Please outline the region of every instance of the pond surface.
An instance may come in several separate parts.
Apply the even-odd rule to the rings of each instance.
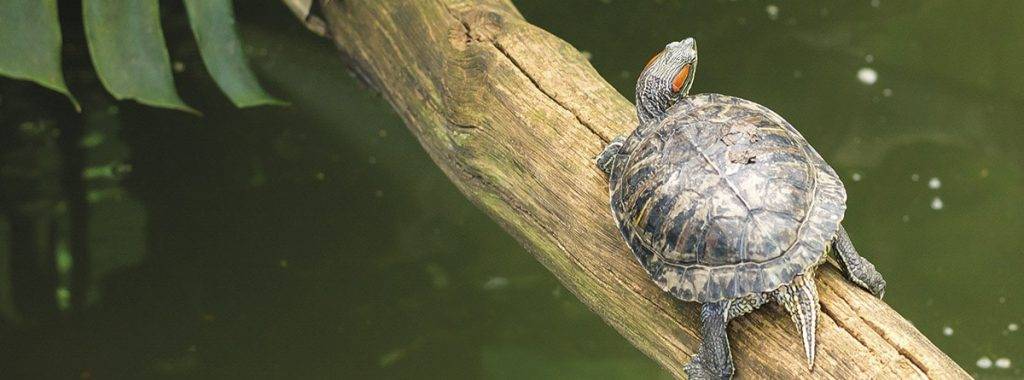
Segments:
[[[5,321],[0,327],[1,369],[24,377],[171,378],[562,378],[649,379],[669,376],[576,300],[536,261],[452,186],[382,99],[356,82],[341,66],[331,45],[295,26],[281,8],[239,10],[246,42],[263,82],[292,107],[234,111],[213,86],[178,22],[164,21],[184,97],[206,115],[202,118],[119,103],[86,110],[87,136],[97,142],[87,156],[94,167],[125,159],[134,169],[120,183],[91,184],[90,242],[94,282],[87,311],[74,323],[20,321],[10,309],[8,290],[0,291]],[[862,254],[876,264],[888,281],[886,300],[969,372],[984,379],[1024,376],[1024,296],[1024,75],[1024,3],[1016,1],[831,1],[765,2],[743,1],[529,1],[515,2],[527,19],[588,53],[595,68],[628,98],[633,97],[633,81],[645,62],[667,42],[693,35],[700,47],[700,65],[692,93],[717,92],[754,100],[775,110],[796,126],[841,175],[850,194],[845,224]]]

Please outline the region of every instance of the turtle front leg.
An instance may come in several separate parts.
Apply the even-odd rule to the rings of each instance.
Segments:
[[[702,304],[701,319],[702,323],[701,330],[702,340],[697,354],[693,356],[691,362],[684,365],[684,370],[690,379],[731,379],[734,372],[734,367],[728,340],[726,328],[728,320],[728,300],[719,302]]]
[[[837,256],[841,267],[847,278],[859,286],[869,291],[874,295],[880,298],[884,295],[884,291],[886,283],[882,276],[871,263],[858,254],[851,241],[844,227],[840,226],[833,244]]]
[[[618,155],[626,136],[624,135],[620,135],[611,141],[607,147],[596,157],[596,163],[599,169],[601,169],[606,175],[610,175],[613,165],[615,157]]]

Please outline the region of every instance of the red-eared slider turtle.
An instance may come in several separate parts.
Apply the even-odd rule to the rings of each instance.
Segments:
[[[641,72],[636,89],[636,104],[640,125],[632,134],[615,139],[597,159],[597,165],[609,175],[611,206],[616,222],[641,265],[661,288],[683,301],[702,303],[702,342],[697,353],[684,369],[691,378],[730,378],[734,370],[726,332],[727,322],[773,300],[788,309],[802,335],[809,368],[813,368],[818,299],[813,277],[816,267],[825,261],[828,251],[835,251],[839,265],[849,279],[881,298],[886,284],[873,265],[858,255],[841,224],[845,209],[846,192],[837,174],[789,123],[769,109],[751,101],[718,94],[688,95],[697,66],[697,51],[693,38],[668,44]]]

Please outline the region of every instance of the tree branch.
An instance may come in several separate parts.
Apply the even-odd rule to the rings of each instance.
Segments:
[[[571,45],[524,21],[516,9],[506,0],[332,0],[320,0],[330,35],[353,69],[384,95],[434,160],[465,195],[494,218],[556,276],[571,291],[627,339],[677,377],[683,377],[682,367],[699,344],[697,307],[674,300],[656,287],[636,262],[612,223],[606,179],[592,160],[613,137],[631,130],[637,123],[631,103],[612,88]],[[822,378],[965,378],[969,376],[890,307],[848,283],[830,265],[818,274],[823,313],[818,328],[819,345],[814,376]],[[738,373],[745,377],[794,378],[808,376],[799,335],[788,316],[777,307],[768,307],[731,323],[732,345]]]

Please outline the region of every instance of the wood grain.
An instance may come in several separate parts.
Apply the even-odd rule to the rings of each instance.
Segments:
[[[657,288],[635,261],[613,224],[609,210],[607,181],[592,161],[608,140],[633,129],[637,121],[631,103],[604,81],[577,50],[558,38],[526,22],[510,2],[503,0],[320,0],[328,29],[346,64],[387,99],[432,158],[466,196],[493,217],[584,303],[637,347],[677,377],[684,377],[682,366],[698,346],[697,306],[675,301]],[[890,307],[844,280],[830,265],[818,272],[823,314],[818,329],[819,344],[815,369],[811,373],[805,365],[798,331],[779,307],[767,307],[731,323],[730,332],[738,378],[968,378],[967,374]]]

